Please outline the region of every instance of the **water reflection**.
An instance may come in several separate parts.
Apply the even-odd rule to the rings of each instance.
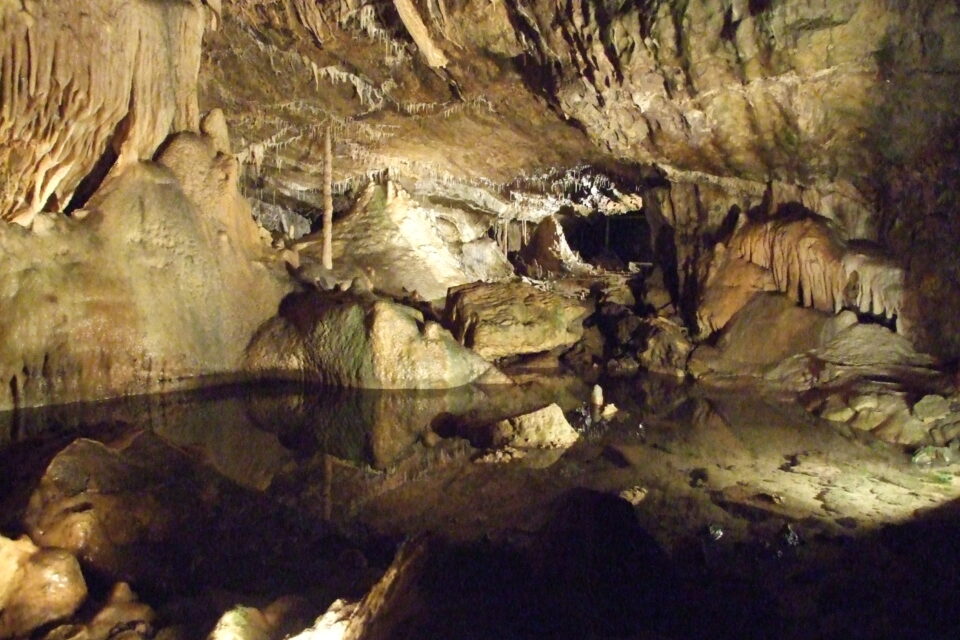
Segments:
[[[452,417],[467,424],[488,422],[557,402],[567,410],[579,403],[585,387],[574,378],[558,378],[514,387],[489,387],[469,386],[443,391],[389,391],[346,389],[286,383],[230,386],[186,392],[131,397],[96,403],[82,403],[20,410],[0,413],[0,448],[18,442],[78,432],[93,438],[119,424],[155,432],[172,443],[198,455],[228,477],[244,485],[264,489],[275,474],[288,463],[326,453],[350,462],[384,469],[400,458],[438,421]]]

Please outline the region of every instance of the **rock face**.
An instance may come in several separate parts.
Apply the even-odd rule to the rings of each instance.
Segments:
[[[509,356],[543,352],[559,347],[572,345],[581,337],[583,330],[581,322],[589,312],[589,305],[577,299],[541,290],[521,282],[491,283],[476,283],[454,288],[449,293],[444,318],[445,324],[450,327],[456,339],[488,360],[495,360]]]
[[[196,84],[200,64],[201,41],[210,11],[198,0],[172,3],[147,1],[83,0],[67,4],[45,1],[14,5],[7,3],[0,10],[0,39],[4,43],[0,76],[0,186],[0,218],[29,225],[40,210],[63,210],[76,192],[84,200],[115,161],[117,171],[140,160],[149,159],[171,132],[196,129],[199,123]]]
[[[553,276],[585,274],[592,271],[570,247],[556,216],[550,216],[543,219],[536,227],[529,241],[519,252],[519,259],[523,265],[524,271],[528,276],[541,278]]]
[[[184,133],[170,140],[156,163],[136,163],[105,183],[78,217],[43,214],[35,220],[33,234],[13,225],[0,225],[0,299],[5,311],[0,330],[0,406],[5,407],[97,399],[116,395],[163,390],[197,383],[198,377],[236,372],[248,337],[274,310],[287,285],[274,276],[264,258],[249,208],[236,191],[236,164],[210,137]]]
[[[456,387],[476,381],[495,383],[509,382],[490,363],[457,343],[448,332],[434,322],[426,321],[421,313],[409,307],[371,297],[361,298],[352,295],[330,296],[309,293],[291,295],[282,303],[279,315],[262,326],[247,349],[246,368],[262,376],[311,380],[338,386],[378,389],[435,389]]]
[[[714,249],[710,267],[697,309],[697,323],[700,334],[706,336],[714,333],[725,327],[732,317],[741,309],[759,292],[777,290],[772,273],[767,269],[731,255],[723,244],[718,244]]]
[[[76,557],[61,549],[39,548],[25,537],[15,541],[0,536],[0,638],[23,637],[42,625],[70,617],[87,597],[87,588]]]

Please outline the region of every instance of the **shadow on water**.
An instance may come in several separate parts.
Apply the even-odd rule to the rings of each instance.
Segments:
[[[558,498],[548,523],[523,548],[499,546],[489,542],[466,544],[434,543],[390,638],[598,638],[717,639],[734,638],[821,639],[956,639],[960,621],[960,503],[954,502],[909,523],[887,527],[865,537],[819,541],[783,552],[755,545],[737,545],[712,556],[705,547],[669,556],[641,529],[628,505],[611,496],[577,488]]]

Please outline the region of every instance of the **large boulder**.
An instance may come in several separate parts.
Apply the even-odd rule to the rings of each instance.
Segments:
[[[582,320],[590,313],[590,305],[579,299],[541,290],[522,282],[505,282],[501,283],[475,283],[450,289],[443,319],[458,341],[490,361],[510,356],[544,352],[576,343],[583,334]]]
[[[277,315],[262,326],[247,349],[246,364],[248,369],[265,377],[310,380],[336,386],[382,389],[438,389],[453,388],[474,382],[505,383],[510,382],[484,359],[462,346],[438,324],[425,319],[422,313],[412,308],[368,295],[307,293],[287,296]]]
[[[804,390],[827,385],[837,386],[861,379],[877,379],[898,380],[922,386],[923,381],[931,382],[941,375],[934,369],[935,361],[931,356],[918,352],[907,338],[881,325],[856,323],[837,331],[813,351],[793,355],[765,373],[766,381],[780,387]]]
[[[395,294],[414,291],[427,300],[441,300],[448,288],[477,280],[499,279],[513,275],[513,269],[494,241],[485,235],[494,220],[488,216],[471,216],[462,210],[417,200],[399,184],[389,180],[384,184],[370,183],[349,212],[335,223],[333,235],[333,262],[336,270],[364,268],[376,288]],[[305,258],[319,260],[322,252],[322,235],[318,233],[303,237],[296,247]]]
[[[760,376],[788,357],[811,350],[823,343],[824,334],[829,334],[833,325],[829,314],[798,306],[784,295],[773,293],[758,293],[726,323],[715,348],[701,346],[694,354],[691,363],[691,372],[700,377],[711,374],[742,376]]]
[[[46,466],[24,482],[32,490],[18,524],[41,546],[60,548],[75,554],[86,572],[100,580],[129,582],[157,593],[181,588],[183,584],[210,585],[227,588],[299,579],[319,570],[325,561],[309,531],[316,531],[319,523],[298,512],[295,516],[260,493],[239,487],[193,457],[147,430],[118,435],[108,444],[79,437],[53,456]]]
[[[39,548],[25,536],[16,541],[0,536],[0,638],[20,637],[25,636],[42,625],[67,618],[73,614],[86,598],[87,588],[76,557],[63,549]]]

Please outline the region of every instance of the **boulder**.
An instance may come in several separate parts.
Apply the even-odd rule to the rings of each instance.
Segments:
[[[279,313],[260,328],[247,348],[246,368],[264,377],[309,380],[336,386],[378,389],[447,389],[476,382],[503,384],[510,382],[486,360],[462,346],[441,326],[425,319],[422,313],[412,308],[372,296],[308,292],[288,296],[281,305]]]
[[[522,282],[504,282],[500,283],[475,283],[453,288],[448,294],[444,321],[459,342],[489,360],[496,360],[504,357],[541,352],[572,345],[578,341],[583,333],[582,321],[589,314],[590,304],[579,299],[541,290]]]
[[[918,419],[926,423],[933,422],[945,417],[949,414],[951,409],[950,403],[945,397],[938,395],[933,394],[922,397],[913,407],[913,415]]]
[[[14,541],[0,536],[0,639],[25,636],[42,625],[70,617],[87,597],[87,588],[77,560],[70,552],[61,549],[39,548],[27,536]]]
[[[54,456],[33,486],[19,525],[41,546],[57,547],[75,554],[84,568],[100,580],[125,581],[161,592],[191,584],[235,588],[256,577],[261,585],[281,575],[285,578],[317,570],[320,557],[300,533],[301,523],[314,522],[301,513],[294,518],[261,494],[238,486],[149,431],[133,431],[107,444],[84,438],[76,439]]]
[[[693,356],[692,369],[700,378],[711,373],[726,375],[759,376],[786,358],[815,348],[820,344],[822,333],[830,331],[830,316],[822,312],[797,306],[785,296],[774,293],[760,293],[755,296],[727,322],[716,344],[716,348],[698,348]]]
[[[533,412],[503,420],[491,425],[489,433],[489,444],[494,447],[539,448],[566,448],[576,442],[579,436],[566,419],[561,408],[556,403]]]

